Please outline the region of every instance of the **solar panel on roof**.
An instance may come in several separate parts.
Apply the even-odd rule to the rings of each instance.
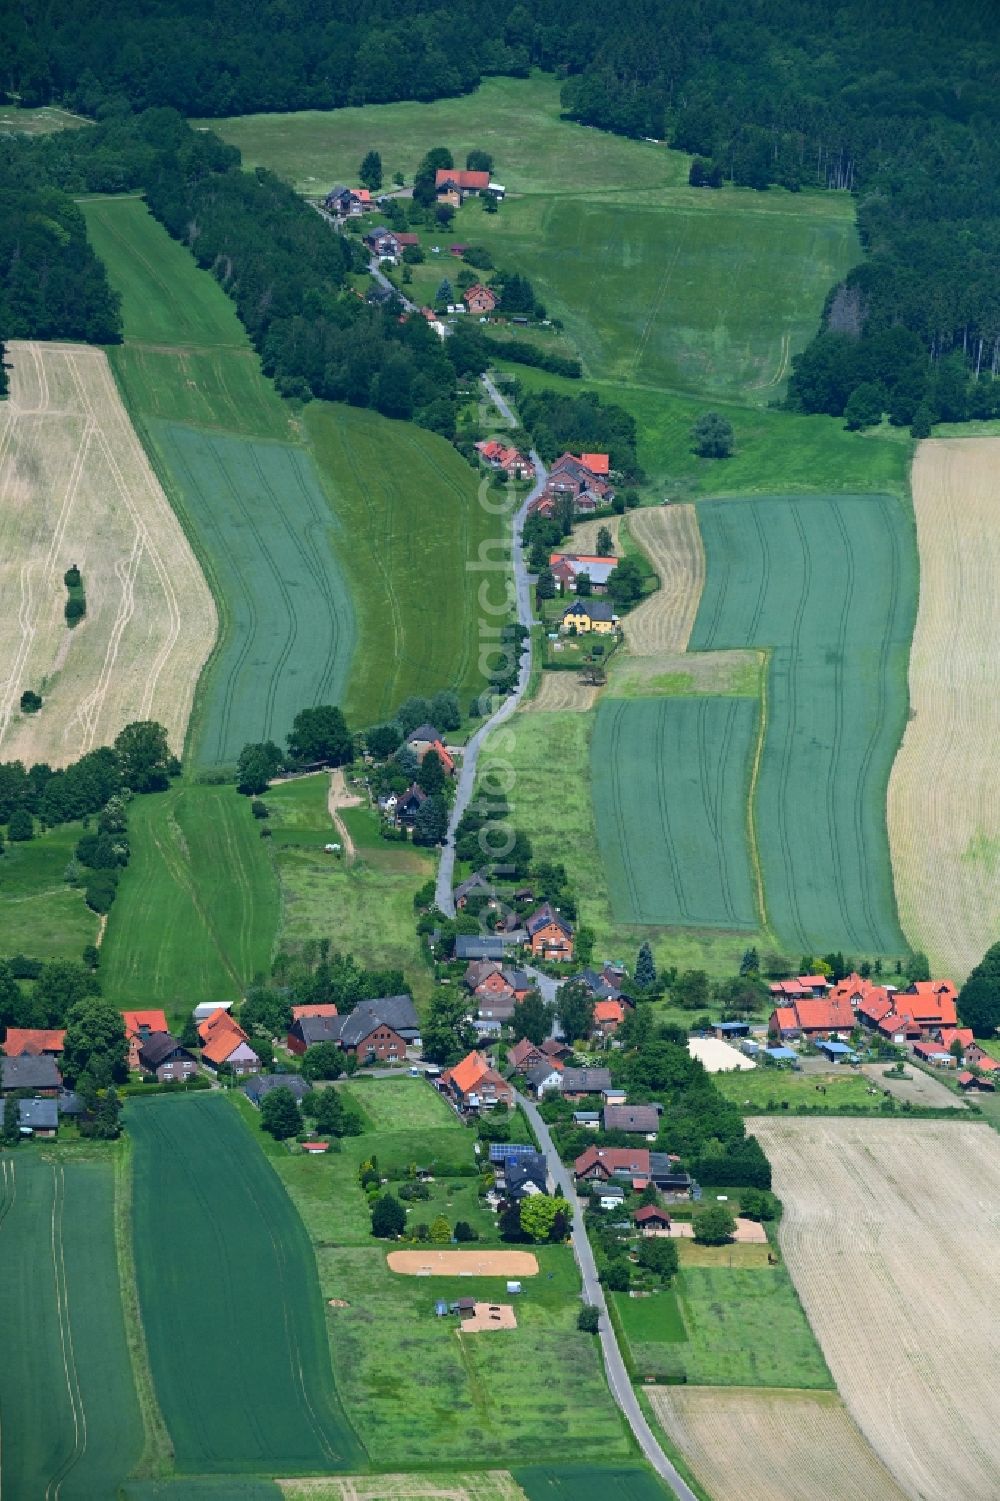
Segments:
[[[518,1143],[507,1144],[494,1142],[489,1144],[489,1161],[494,1162],[503,1162],[512,1158],[519,1159],[536,1156],[537,1148],[530,1144]]]

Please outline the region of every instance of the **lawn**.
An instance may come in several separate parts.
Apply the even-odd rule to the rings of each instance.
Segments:
[[[383,967],[403,968],[418,999],[429,993],[432,974],[420,952],[412,895],[434,872],[432,857],[418,848],[380,841],[373,847],[360,849],[353,865],[324,852],[323,845],[337,838],[327,807],[327,778],[322,776],[289,782],[271,788],[265,799],[272,814],[270,849],[281,888],[279,947],[302,939],[329,936],[335,949],[353,953],[360,961]]]
[[[351,1082],[338,1085],[344,1094],[361,1107],[373,1132],[401,1132],[434,1130],[458,1126],[457,1117],[437,1090],[424,1079],[402,1078],[390,1080],[374,1080],[361,1075]]]
[[[37,833],[30,842],[6,842],[0,865],[0,932],[4,958],[20,953],[42,960],[68,959],[79,960],[85,947],[94,943],[98,930],[98,918],[85,904],[82,889],[69,887],[62,878],[83,830],[81,823],[70,823]]]
[[[174,785],[168,792],[137,798],[130,807],[129,830],[132,857],[122,877],[102,948],[101,976],[104,992],[116,1005],[160,1005],[177,1024],[200,1002],[240,999],[255,976],[268,972],[279,909],[278,887],[272,864],[246,799],[239,797],[232,786]]]
[[[630,923],[753,930],[759,925],[753,878],[746,842],[748,790],[757,732],[758,707],[754,699],[705,697],[612,699],[604,696],[596,711],[590,765],[598,842],[615,920]]]
[[[247,741],[284,740],[299,709],[319,703],[342,703],[354,654],[356,631],[352,599],[341,561],[345,544],[338,518],[330,509],[311,454],[301,446],[261,441],[150,418],[143,423],[172,499],[219,602],[221,638],[201,679],[189,739],[197,765],[232,764]]]
[[[4,1417],[0,1490],[10,1498],[56,1496],[75,1501],[112,1495],[141,1456],[143,1432],[125,1334],[114,1235],[114,1165],[110,1155],[63,1160],[38,1143],[0,1157],[0,1204],[4,1273],[0,1281],[0,1325],[3,1329],[4,1357],[0,1365],[0,1408]]]
[[[647,1298],[631,1298],[628,1293],[611,1293],[620,1327],[629,1341],[634,1339],[642,1343],[686,1343],[687,1336],[675,1293],[671,1288],[654,1294]]]
[[[907,703],[906,668],[917,595],[917,560],[911,516],[893,497],[877,496],[775,497],[700,503],[698,513],[707,556],[707,578],[691,640],[693,651],[757,646],[771,651],[765,702],[765,735],[755,799],[755,826],[768,922],[783,946],[800,954],[838,949],[865,955],[898,955],[907,949],[897,918],[885,822],[887,778],[905,725]]]
[[[713,1074],[713,1083],[725,1096],[753,1114],[774,1109],[795,1113],[814,1111],[834,1113],[840,1108],[879,1112],[883,1095],[880,1089],[871,1094],[871,1083],[862,1074],[840,1067],[821,1073],[804,1073],[759,1066],[756,1070]]]
[[[251,1133],[225,1098],[205,1095],[133,1101],[128,1108],[128,1128],[135,1142],[134,1239],[140,1302],[157,1396],[173,1444],[177,1469],[189,1473],[298,1473],[356,1468],[362,1451],[344,1413],[331,1370],[313,1252],[298,1215]]]

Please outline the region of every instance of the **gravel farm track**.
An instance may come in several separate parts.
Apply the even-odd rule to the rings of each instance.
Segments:
[[[756,1118],[746,1128],[759,1139],[772,1164],[775,1191],[785,1204],[779,1239],[785,1260],[848,1412],[911,1501],[959,1501],[1000,1496],[1000,1329],[992,1313],[1000,1301],[1000,1236],[996,1233],[1000,1194],[1000,1138],[986,1125],[960,1122]],[[832,1480],[827,1495],[841,1495]]]
[[[996,748],[1000,732],[1000,678],[996,645],[1000,632],[1000,532],[997,527],[1000,438],[923,441],[917,449],[911,479],[921,568],[919,606],[909,665],[910,719],[889,781],[888,826],[901,923],[911,944],[929,955],[932,971],[962,980],[996,938],[996,915],[1000,907],[1000,791],[996,771]]]
[[[0,755],[59,767],[112,740],[128,722],[153,718],[165,726],[173,750],[182,751],[195,685],[216,637],[216,608],[191,549],[125,412],[103,351],[83,346],[12,341],[6,348],[12,365],[10,397],[0,408]],[[87,605],[86,618],[71,631],[65,623],[63,574],[73,562],[81,568]],[[27,687],[43,694],[44,706],[34,717],[19,713],[20,695]]]
[[[653,1410],[668,1435],[714,1501],[876,1501],[905,1501],[905,1496],[848,1415],[840,1398],[833,1393],[778,1389],[665,1386],[647,1390]]]

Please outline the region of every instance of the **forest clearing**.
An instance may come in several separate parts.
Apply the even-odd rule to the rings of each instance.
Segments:
[[[0,618],[0,754],[5,758],[63,766],[96,747],[110,743],[127,723],[151,718],[165,725],[173,750],[182,751],[197,680],[217,635],[215,607],[192,551],[129,420],[102,350],[85,346],[15,342],[8,345],[12,363],[10,399],[0,407],[0,592],[10,604]],[[72,629],[67,623],[65,573],[74,564],[80,569],[87,611]],[[35,713],[19,712],[20,697],[26,689],[41,695],[43,706]]]

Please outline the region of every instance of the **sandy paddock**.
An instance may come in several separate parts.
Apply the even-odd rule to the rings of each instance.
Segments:
[[[763,1225],[757,1222],[736,1216],[736,1227],[733,1238],[734,1242],[742,1244],[767,1244],[767,1236]],[[670,1237],[677,1239],[694,1239],[694,1227],[693,1222],[673,1220],[670,1227]]]
[[[756,1066],[751,1059],[727,1042],[716,1038],[693,1038],[688,1040],[688,1050],[691,1057],[701,1062],[708,1073],[750,1070]]]
[[[155,719],[165,726],[173,750],[182,749],[195,686],[216,635],[216,608],[188,541],[152,469],[121,400],[104,352],[87,346],[11,341],[6,348],[12,364],[9,400],[0,403],[0,758],[63,765],[108,742],[130,721]],[[65,626],[63,573],[74,563],[82,569],[87,615],[72,631]],[[20,695],[27,687],[41,693],[45,704],[37,715],[20,714]]]
[[[515,1329],[517,1325],[514,1307],[509,1305],[476,1302],[473,1317],[462,1319],[460,1327],[460,1333],[474,1333],[502,1329]]]
[[[388,1253],[387,1262],[392,1271],[406,1275],[471,1276],[501,1276],[514,1278],[538,1275],[537,1257],[531,1252],[512,1250],[396,1250]]]

